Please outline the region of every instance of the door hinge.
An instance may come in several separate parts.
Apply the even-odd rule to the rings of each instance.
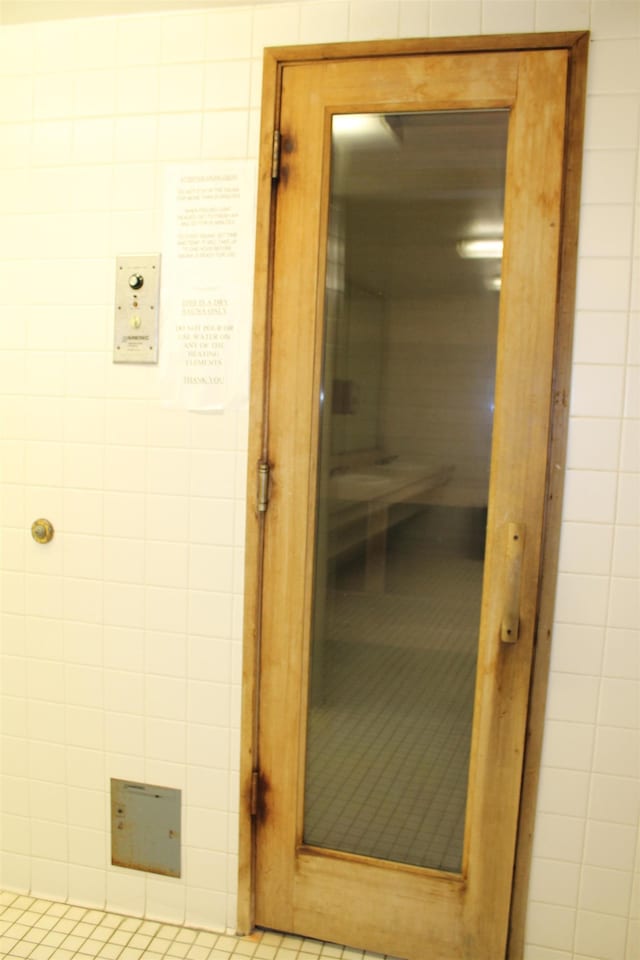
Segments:
[[[258,480],[257,503],[257,510],[260,514],[266,512],[269,501],[270,464],[266,461],[260,461],[258,464]]]
[[[280,148],[281,138],[280,131],[274,130],[273,136],[272,153],[272,160],[271,177],[273,181],[277,181],[279,179],[280,159]]]
[[[257,816],[258,806],[259,776],[259,771],[255,769],[252,773],[251,780],[250,807],[250,816]]]

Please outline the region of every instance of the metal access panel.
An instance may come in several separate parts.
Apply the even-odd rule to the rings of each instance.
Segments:
[[[181,790],[130,781],[111,779],[111,814],[112,864],[123,867],[175,877],[181,877]]]
[[[116,276],[113,361],[119,363],[156,363],[158,359],[158,336],[160,255],[119,256],[116,261]]]

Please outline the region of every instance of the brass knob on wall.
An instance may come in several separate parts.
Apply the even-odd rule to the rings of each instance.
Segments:
[[[31,533],[34,540],[39,543],[45,544],[51,541],[54,535],[54,529],[49,520],[40,518],[34,521],[31,527]]]

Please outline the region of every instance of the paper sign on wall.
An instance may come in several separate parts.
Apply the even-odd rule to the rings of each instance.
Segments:
[[[171,166],[165,178],[162,308],[161,373],[162,401],[164,406],[193,410],[221,410],[241,404],[247,399],[253,278],[255,164],[248,161]]]

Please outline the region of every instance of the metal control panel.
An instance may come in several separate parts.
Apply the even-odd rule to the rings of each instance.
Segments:
[[[116,261],[116,284],[113,362],[124,363],[157,363],[158,357],[159,283],[160,279],[160,255],[133,256],[119,256]]]
[[[181,877],[181,791],[177,789],[111,778],[111,836],[112,864],[119,866],[175,877]]]

